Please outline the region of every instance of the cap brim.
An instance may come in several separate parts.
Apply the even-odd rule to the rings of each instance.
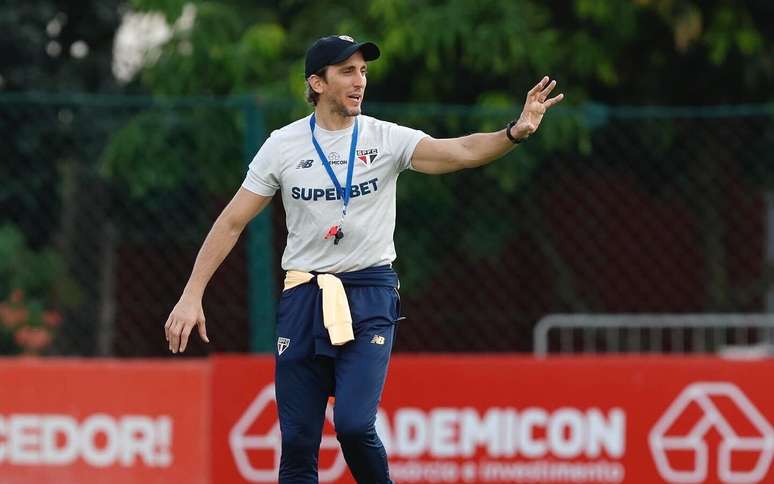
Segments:
[[[370,61],[378,59],[380,55],[380,51],[376,44],[369,42],[365,42],[363,43],[357,43],[344,49],[340,54],[330,61],[331,65],[343,62],[356,52],[359,51],[363,54],[364,61]]]

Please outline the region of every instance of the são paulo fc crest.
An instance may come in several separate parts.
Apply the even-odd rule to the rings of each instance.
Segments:
[[[277,344],[277,348],[279,356],[280,355],[287,349],[290,343],[290,338],[278,337]]]
[[[375,159],[378,155],[378,148],[368,149],[356,150],[356,153],[358,161],[367,167],[370,167],[373,163]]]

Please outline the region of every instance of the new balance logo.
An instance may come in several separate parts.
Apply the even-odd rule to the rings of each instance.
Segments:
[[[384,345],[385,341],[385,337],[383,336],[378,335],[374,335],[370,343],[380,345]]]
[[[298,164],[296,168],[297,169],[303,169],[310,168],[313,164],[314,160],[312,159],[309,159],[305,160],[301,160]]]

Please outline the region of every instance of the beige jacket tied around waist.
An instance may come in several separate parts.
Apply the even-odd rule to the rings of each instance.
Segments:
[[[328,332],[331,342],[335,346],[340,346],[354,339],[351,313],[343,283],[333,274],[318,274],[316,277],[318,285],[322,291],[322,308],[324,325]],[[287,271],[284,283],[284,291],[309,282],[316,275],[300,271]]]

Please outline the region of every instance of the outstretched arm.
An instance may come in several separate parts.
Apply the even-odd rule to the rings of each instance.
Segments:
[[[206,332],[205,320],[202,304],[204,291],[213,274],[233,248],[245,226],[269,204],[271,197],[257,195],[241,187],[212,226],[198,254],[190,277],[180,299],[170,314],[165,325],[165,335],[171,353],[182,352],[186,349],[189,336],[194,327],[198,327],[199,335],[205,342],[209,342]]]
[[[458,138],[438,139],[426,137],[417,144],[412,159],[412,165],[415,170],[428,174],[442,174],[485,165],[512,150],[516,145],[511,142],[504,129],[493,133],[478,133]],[[546,76],[528,92],[522,113],[511,128],[511,136],[517,140],[522,141],[535,132],[538,128],[546,111],[564,98],[563,93],[548,99],[548,96],[557,84]]]

